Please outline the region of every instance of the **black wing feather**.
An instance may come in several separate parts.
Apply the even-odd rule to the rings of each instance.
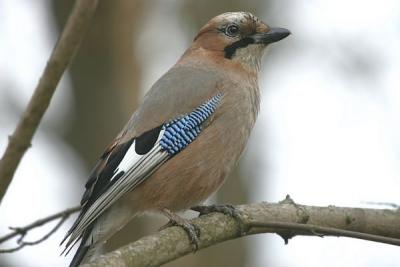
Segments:
[[[137,138],[133,138],[129,141],[121,144],[115,145],[110,149],[108,149],[103,153],[95,167],[92,171],[85,186],[86,190],[81,200],[82,209],[77,219],[69,232],[70,233],[74,230],[76,226],[89,207],[113,184],[125,173],[121,171],[114,178],[114,174],[119,170],[117,168],[125,156],[131,145],[135,142],[135,152],[141,155],[143,155],[150,151],[156,142],[159,134],[162,128],[162,124],[160,126],[145,132]]]
[[[135,148],[135,152],[140,155],[143,155],[148,153],[154,146],[158,138],[160,132],[162,128],[162,125],[145,132],[141,135],[135,139],[136,143]]]
[[[117,168],[121,162],[131,145],[135,142],[135,152],[140,155],[143,155],[149,152],[153,147],[156,142],[163,125],[157,127],[145,132],[136,138],[133,138],[129,141],[118,145],[108,154],[105,152],[99,160],[106,160],[106,164],[99,174],[97,166],[93,171],[86,185],[86,190],[80,204],[84,204],[84,212],[86,207],[89,207],[96,199],[115,182],[123,173],[118,174],[117,176],[113,178],[114,174],[118,171]]]
[[[131,139],[131,140],[125,143],[115,146],[108,154],[104,153],[97,164],[95,168],[93,169],[85,186],[86,190],[82,198],[81,203],[84,209],[92,204],[104,190],[106,188],[112,184],[110,181],[112,177],[115,172],[117,167],[124,157],[126,153],[131,145],[135,139]],[[102,166],[103,160],[107,161],[104,166],[99,173],[99,167]]]

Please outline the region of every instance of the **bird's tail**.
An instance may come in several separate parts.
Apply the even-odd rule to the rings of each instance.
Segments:
[[[103,250],[104,246],[104,242],[108,239],[115,233],[122,228],[125,224],[129,222],[132,217],[136,215],[136,211],[129,206],[125,205],[118,205],[113,208],[108,210],[93,222],[84,232],[81,239],[81,242],[70,264],[70,267],[77,267],[81,264],[89,262],[104,252]]]
[[[81,264],[87,253],[90,247],[91,246],[85,246],[84,242],[81,242],[81,243],[69,266],[70,267],[77,267]]]
[[[96,243],[93,242],[93,232],[91,231],[95,230],[93,226],[85,230],[85,231],[82,237],[81,242],[69,266],[70,267],[77,267],[81,264],[90,261],[94,256],[98,254],[99,251],[102,246],[100,244]]]

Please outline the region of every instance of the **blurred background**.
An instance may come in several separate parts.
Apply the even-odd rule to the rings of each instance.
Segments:
[[[245,153],[238,167],[218,193],[209,202],[240,204],[253,202],[282,200],[288,193],[298,203],[312,205],[330,205],[377,208],[365,202],[386,202],[399,203],[400,171],[400,2],[395,0],[379,1],[311,1],[265,0],[261,1],[161,0],[139,1],[100,1],[96,15],[80,50],[62,81],[29,150],[23,160],[0,208],[0,236],[8,232],[8,226],[21,226],[79,203],[86,177],[103,149],[119,131],[151,85],[173,64],[190,44],[198,29],[212,17],[227,11],[249,11],[273,26],[286,27],[292,31],[292,36],[271,47],[264,58],[260,82],[262,93],[261,113]],[[72,7],[72,1],[64,0],[0,0],[0,148],[1,154],[37,83],[52,49]],[[185,257],[166,266],[400,266],[400,253],[397,247],[345,238],[294,237],[287,246],[277,235],[259,235],[226,242]],[[45,242],[12,254],[0,255],[0,266],[65,266],[72,256],[60,257],[59,242],[74,219],[70,218],[60,230]],[[110,241],[107,249],[113,249],[158,229],[167,220],[156,216],[145,216],[131,223]],[[29,233],[27,240],[42,237],[54,224]]]

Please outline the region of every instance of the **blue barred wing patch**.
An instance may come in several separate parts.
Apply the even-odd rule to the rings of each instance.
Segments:
[[[173,156],[181,151],[191,143],[195,140],[202,130],[202,124],[214,113],[220,102],[222,98],[222,93],[219,93],[198,107],[193,111],[188,114],[181,117],[173,120],[163,125],[162,130],[164,130],[163,135],[160,140],[160,145],[164,151],[165,151],[171,156]]]

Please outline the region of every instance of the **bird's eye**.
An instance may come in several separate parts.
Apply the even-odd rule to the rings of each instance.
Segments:
[[[238,35],[239,33],[239,27],[237,25],[233,24],[232,25],[228,25],[225,29],[225,33],[227,36],[234,37]]]

